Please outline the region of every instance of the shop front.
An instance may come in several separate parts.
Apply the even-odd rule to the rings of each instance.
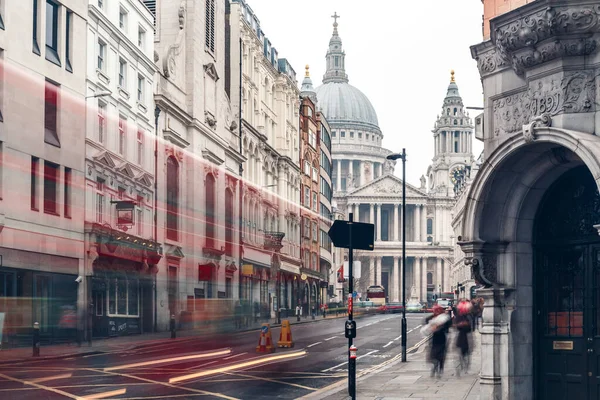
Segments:
[[[154,331],[156,316],[156,282],[157,264],[161,257],[160,247],[156,243],[103,226],[95,225],[92,230],[93,241],[97,254],[92,264],[92,275],[88,277],[89,292],[88,305],[92,337],[110,337],[144,333]]]

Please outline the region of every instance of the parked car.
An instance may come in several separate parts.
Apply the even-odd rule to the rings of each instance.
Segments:
[[[406,308],[407,312],[423,312],[424,308],[422,304],[419,302],[414,301],[408,303]]]

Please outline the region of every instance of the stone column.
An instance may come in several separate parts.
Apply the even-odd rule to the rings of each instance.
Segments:
[[[354,179],[353,170],[353,160],[348,160],[348,177],[352,176],[353,180]],[[350,187],[350,183],[348,181],[347,186],[348,187]]]
[[[394,302],[398,302],[400,298],[399,289],[400,285],[399,276],[398,256],[394,256],[393,259],[394,264],[393,265],[393,286],[392,284],[393,290],[393,296],[391,296]]]
[[[421,278],[421,272],[420,257],[414,257],[413,260],[413,284],[416,290],[417,295],[420,300],[421,298],[421,282],[420,284]],[[408,287],[409,291],[413,289]],[[410,291],[408,295],[410,298]]]
[[[393,231],[393,239],[394,241],[398,241],[399,224],[399,216],[398,218],[399,212],[399,205],[397,204],[393,204],[394,210]]]
[[[372,202],[370,205],[370,210],[369,223],[374,224],[374,205]]]
[[[376,230],[377,228],[376,236],[376,240],[379,241],[381,240],[381,212],[382,206],[381,204],[377,204],[377,225]]]
[[[336,185],[336,189],[339,193],[341,190],[341,161],[339,158],[337,161],[336,159],[337,165],[337,174]],[[301,166],[301,170],[302,169],[305,167]]]
[[[420,207],[421,207],[418,203],[414,208],[414,229],[415,227],[414,241],[419,242],[421,238],[421,223],[420,225],[421,218]]]
[[[421,222],[422,224],[421,237],[421,241],[426,243],[427,239],[427,209],[426,205],[422,205],[422,218]]]
[[[366,183],[365,178],[364,165],[364,161],[360,161],[359,164],[360,172],[359,170],[360,177],[360,181],[359,185],[361,186],[365,184]]]
[[[443,274],[442,265],[442,259],[437,257],[436,262],[436,281],[435,279],[436,287],[436,293],[439,287],[441,291],[443,291],[443,281],[442,272]]]
[[[359,204],[355,204],[354,207],[354,220],[360,222],[359,214],[360,208],[359,210],[360,205]]]
[[[369,285],[371,286],[375,285],[375,272],[374,261],[374,257],[369,257]]]
[[[377,260],[377,270],[376,281],[376,285],[382,285],[382,259],[381,257],[377,257],[376,262]]]
[[[422,275],[421,279],[422,289],[422,299],[421,297],[422,302],[426,302],[427,300],[427,262],[428,258],[424,257],[421,257],[421,271]]]

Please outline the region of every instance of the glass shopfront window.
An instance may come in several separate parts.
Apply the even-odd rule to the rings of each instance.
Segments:
[[[139,283],[137,279],[128,279],[125,277],[117,277],[115,278],[110,278],[107,290],[108,290],[108,308],[109,316],[131,316],[135,317],[139,316]]]

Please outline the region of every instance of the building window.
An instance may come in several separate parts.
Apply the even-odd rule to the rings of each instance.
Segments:
[[[354,132],[350,132],[350,138],[352,138],[353,140],[354,136]]]
[[[98,0],[97,3],[99,8],[102,9],[103,9],[104,5],[104,0]]]
[[[336,132],[334,131],[332,131],[332,137],[336,138],[334,137],[336,137]]]
[[[120,7],[119,14],[119,25],[120,29],[126,32],[127,26],[127,18],[128,14],[126,10],[124,8]]]
[[[56,214],[58,213],[57,206],[57,188],[58,182],[59,166],[51,162],[45,161],[44,164],[44,213]]]
[[[60,144],[57,127],[58,123],[58,113],[59,91],[59,87],[51,82],[47,81],[45,83],[45,112],[44,116],[45,128],[45,142],[55,146],[60,147]]]
[[[318,196],[316,192],[313,192],[313,200],[312,207],[314,211],[318,211],[318,204],[319,204],[318,200]]]
[[[108,301],[109,305],[108,310],[108,314],[114,316],[129,316],[134,317],[139,316],[139,282],[135,279],[128,279],[124,277],[110,278],[108,284]]]
[[[143,131],[139,130],[138,129],[137,136],[137,161],[138,165],[142,165],[143,163]]]
[[[145,49],[145,31],[141,26],[139,27],[138,28],[138,47],[143,50]]]
[[[317,144],[317,138],[316,133],[309,129],[309,143],[311,147],[316,148]]]
[[[56,64],[60,65],[60,60],[58,54],[58,21],[59,5],[50,0],[46,0],[46,59]]]
[[[341,138],[345,138],[345,133],[343,130],[341,133]]]
[[[3,107],[4,91],[4,54],[3,50],[0,49],[0,122],[3,122],[2,107]]]
[[[39,8],[38,0],[33,0],[33,19],[32,42],[32,50],[35,54],[40,55],[40,52],[38,38],[38,21],[39,11],[38,6]]]
[[[369,135],[367,132],[366,136],[366,140],[369,140]]]
[[[306,160],[305,159],[304,166],[304,171],[305,175],[310,176],[311,174],[311,169],[310,162]]]
[[[98,40],[98,46],[97,63],[97,67],[100,71],[104,71],[105,69],[106,46],[106,44],[100,40]]]
[[[427,218],[427,235],[431,235],[433,232],[433,219],[429,218],[428,220]]]
[[[100,143],[104,143],[106,131],[106,104],[100,101],[98,101],[98,140]]]
[[[319,172],[318,168],[314,167],[312,169],[312,178],[314,182],[318,182],[319,176]]]
[[[68,72],[73,72],[71,61],[72,57],[72,50],[71,45],[72,39],[72,24],[73,12],[67,10],[66,14],[65,45],[65,53],[66,65],[65,67]]]
[[[138,75],[137,95],[137,100],[140,104],[144,104],[144,90],[145,78],[140,75]]]
[[[362,139],[362,132],[358,132],[358,138],[361,139]]]
[[[38,185],[39,163],[39,158],[35,157],[32,157],[31,162],[31,167],[30,178],[31,176],[30,185],[31,210],[39,211],[38,204]]]
[[[229,190],[226,190],[225,195],[225,253],[228,257],[233,255],[234,241],[234,219],[233,215],[234,203],[233,199],[234,199],[233,193]]]
[[[318,232],[317,228],[317,224],[316,222],[312,222],[312,240],[315,242],[317,242],[318,238],[317,233]]]
[[[206,0],[206,11],[205,15],[206,19],[206,34],[205,43],[206,47],[210,52],[214,53],[215,47],[215,0]]]
[[[206,208],[206,247],[211,248],[215,248],[215,240],[216,216],[217,218],[216,211],[215,197],[216,193],[215,188],[216,184],[214,176],[211,174],[206,175]]]
[[[144,225],[143,216],[143,211],[141,207],[137,207],[139,208],[136,208],[136,214],[137,232],[138,236],[142,236],[143,234],[143,223]],[[141,202],[138,197],[138,205],[141,206]]]
[[[173,156],[170,156],[167,160],[167,238],[176,241],[178,240],[178,223],[179,201],[179,165]]]
[[[97,177],[96,186],[96,222],[100,223],[104,223],[104,205],[105,201],[104,190],[104,183],[105,183],[104,179],[98,178]]]
[[[119,72],[118,83],[119,87],[126,90],[126,86],[127,66],[127,62],[120,58],[119,63]]]
[[[120,155],[125,155],[126,131],[127,133],[127,122],[125,117],[121,116],[119,116],[119,125],[118,150]]]
[[[71,204],[72,182],[72,172],[71,168],[65,167],[64,174],[65,172],[64,181],[64,188],[63,186],[64,191],[63,196],[64,194],[64,216],[70,218],[71,216]]]
[[[304,205],[309,208],[310,208],[310,191],[309,187],[305,187]]]

